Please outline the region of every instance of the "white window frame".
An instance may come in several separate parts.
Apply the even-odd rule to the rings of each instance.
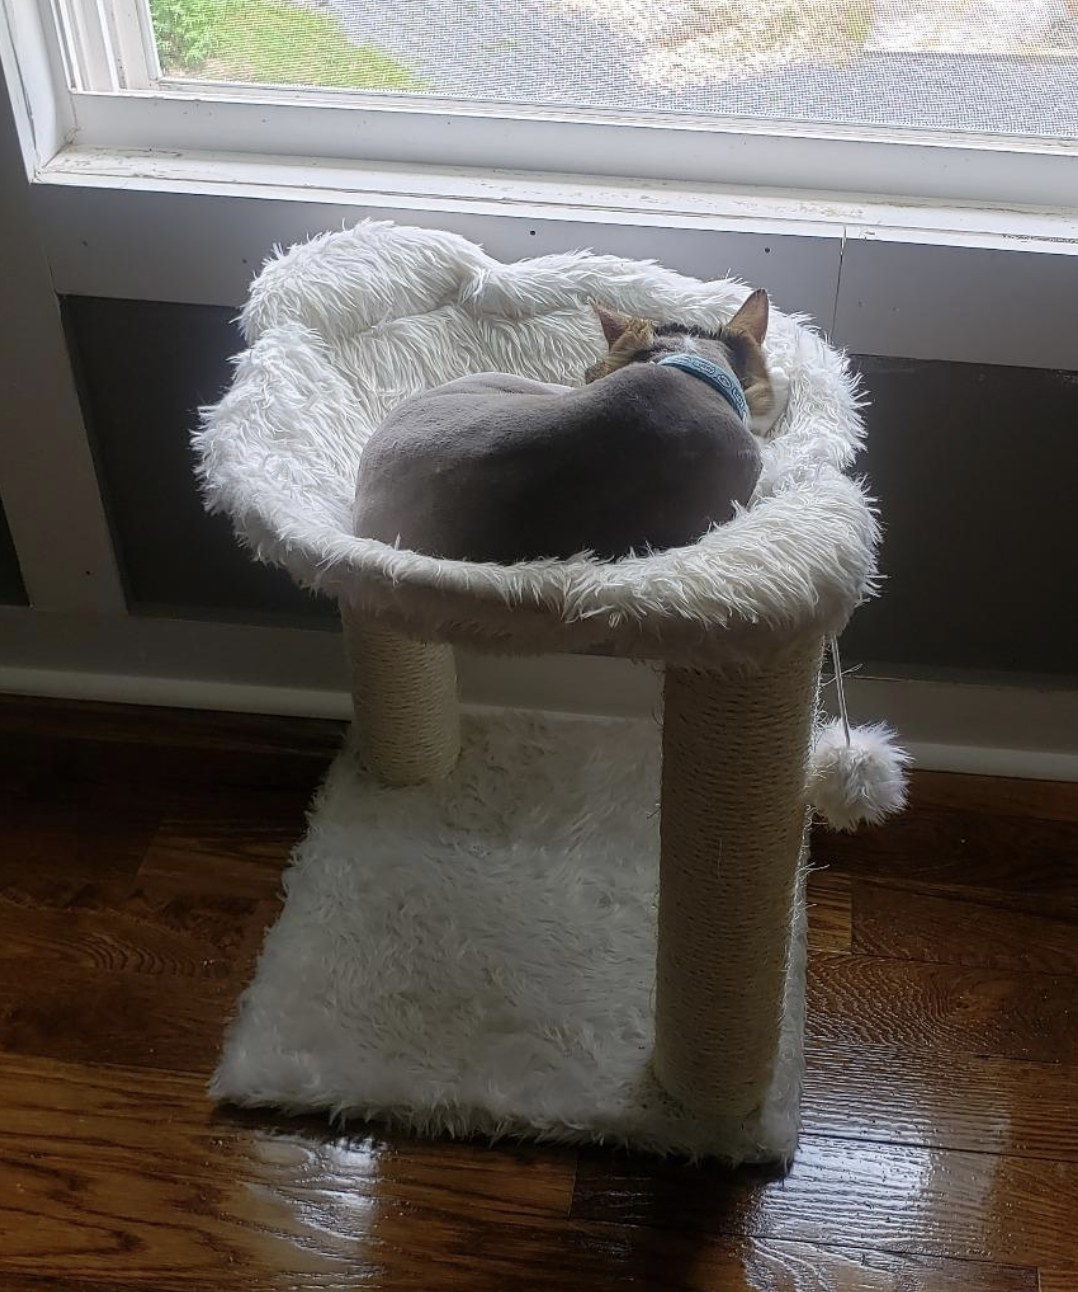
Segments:
[[[408,165],[498,169],[590,177],[626,177],[684,185],[721,184],[726,187],[885,197],[901,202],[983,203],[997,206],[1058,208],[1076,202],[1078,145],[1034,140],[1020,147],[1006,138],[968,144],[926,132],[923,138],[880,132],[867,139],[852,130],[743,121],[631,119],[612,113],[404,101],[396,97],[377,103],[367,96],[281,93],[208,85],[196,91],[163,90],[125,95],[77,91],[71,99],[79,146],[112,150],[146,149],[251,154],[270,135],[273,155]]]
[[[161,70],[149,12],[141,0],[50,0],[50,12],[61,35],[60,54],[68,70],[68,83],[74,92],[96,91],[108,94],[149,89],[160,82]]]
[[[622,112],[503,104],[474,104],[401,94],[375,95],[342,90],[283,89],[162,78],[146,0],[6,0],[14,10],[45,4],[66,39],[53,42],[52,61],[67,64],[71,115],[81,148],[272,154],[422,166],[449,166],[611,177],[623,176],[679,183],[884,195],[892,199],[1052,207],[1074,205],[1078,141],[989,137],[968,140],[926,131],[866,130],[837,126],[654,114],[637,120]],[[272,149],[260,143],[272,123]]]

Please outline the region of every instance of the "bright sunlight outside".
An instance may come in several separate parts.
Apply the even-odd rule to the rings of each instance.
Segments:
[[[168,78],[341,88],[478,100],[698,115],[1078,139],[1078,0],[697,0],[318,0],[150,0],[161,64]]]

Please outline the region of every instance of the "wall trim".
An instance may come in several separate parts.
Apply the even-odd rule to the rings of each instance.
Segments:
[[[1078,365],[1071,339],[1078,324],[1078,246],[1072,218],[1058,212],[981,212],[959,207],[919,207],[922,227],[909,227],[910,207],[869,201],[850,208],[800,195],[785,195],[785,219],[777,215],[778,198],[747,191],[704,192],[610,181],[589,187],[564,177],[403,176],[399,171],[368,177],[372,186],[345,193],[324,186],[328,173],[318,170],[301,187],[259,182],[228,159],[218,180],[171,178],[181,161],[135,158],[133,174],[110,177],[93,169],[95,153],[49,166],[34,186],[35,209],[57,291],[66,294],[238,307],[246,298],[251,278],[275,245],[288,246],[328,229],[371,217],[459,233],[504,262],[575,249],[657,260],[672,270],[709,280],[729,274],[767,289],[782,310],[809,314],[839,346],[864,354],[1069,370]],[[1000,299],[1008,301],[1008,327],[1002,332],[995,324]]]
[[[191,621],[46,615],[18,608],[0,609],[0,692],[83,700],[346,719],[350,711],[341,639],[337,633],[297,628],[218,624]],[[853,719],[890,721],[923,768],[963,773],[1078,781],[1078,690],[858,675],[846,681]],[[651,666],[597,657],[563,656],[492,658],[460,654],[462,699],[470,706],[510,706],[606,716],[653,716],[660,706],[660,674]],[[833,688],[824,687],[825,705]]]

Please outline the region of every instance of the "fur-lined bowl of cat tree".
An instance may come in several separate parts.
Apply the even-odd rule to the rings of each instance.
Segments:
[[[733,1162],[788,1159],[796,1146],[802,1062],[806,837],[814,803],[843,828],[901,804],[903,758],[881,732],[876,746],[819,719],[821,653],[874,585],[877,525],[860,483],[847,476],[863,437],[857,394],[844,358],[803,322],[772,309],[766,327],[752,322],[782,407],[780,416],[748,418],[758,461],[750,494],[692,542],[614,556],[588,551],[511,561],[460,559],[357,533],[356,496],[365,451],[405,402],[484,372],[577,389],[611,360],[620,318],[644,328],[723,336],[751,293],[738,281],[698,282],[645,262],[575,252],[503,265],[454,234],[371,222],[297,246],[268,264],[251,287],[233,384],[194,438],[207,508],[227,514],[253,556],[338,599],[352,671],[355,726],[316,801],[286,879],[287,900],[229,1030],[212,1092],[235,1103],[385,1121],[425,1133],[503,1135],[604,1142]],[[525,713],[459,713],[454,648],[509,654],[595,651],[649,662],[665,671],[662,725]]]

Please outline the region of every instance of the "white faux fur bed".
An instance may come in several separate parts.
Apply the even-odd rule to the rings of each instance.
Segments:
[[[218,405],[208,410],[195,443],[207,505],[231,516],[237,533],[262,560],[282,565],[300,582],[354,602],[414,636],[503,651],[574,651],[602,645],[615,654],[710,665],[765,658],[799,636],[839,632],[874,575],[875,520],[858,483],[844,476],[861,439],[856,393],[842,357],[799,321],[774,310],[765,351],[790,377],[790,406],[764,449],[764,471],[751,508],[689,547],[607,564],[581,557],[506,567],[435,559],[352,536],[351,515],[357,465],[365,442],[391,406],[417,391],[478,370],[502,370],[550,381],[576,383],[604,347],[590,301],[660,320],[714,326],[731,317],[747,293],[736,281],[701,283],[648,263],[580,253],[502,264],[455,234],[368,222],[294,248],[268,264],[255,282],[242,319],[248,349],[237,359],[234,385]]]

